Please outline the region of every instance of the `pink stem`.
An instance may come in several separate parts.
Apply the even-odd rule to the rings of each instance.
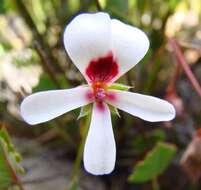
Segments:
[[[189,80],[191,83],[193,87],[199,96],[201,97],[201,87],[195,76],[191,70],[189,65],[187,63],[184,57],[183,52],[182,52],[180,47],[176,39],[174,38],[170,38],[169,41],[170,44],[173,49],[173,51],[177,60],[178,63],[180,64]]]

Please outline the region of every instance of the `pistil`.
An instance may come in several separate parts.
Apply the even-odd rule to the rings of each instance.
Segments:
[[[92,84],[93,91],[93,95],[95,99],[95,101],[101,103],[99,102],[103,102],[106,97],[107,87],[104,83],[100,82],[96,82]]]

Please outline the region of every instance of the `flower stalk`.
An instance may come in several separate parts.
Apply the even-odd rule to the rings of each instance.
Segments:
[[[88,114],[86,118],[85,117],[85,121],[83,128],[83,134],[81,135],[82,139],[80,145],[79,145],[76,157],[73,168],[72,177],[72,182],[71,187],[74,186],[77,182],[79,178],[80,168],[81,163],[82,159],[83,151],[84,151],[84,147],[87,135],[87,134],[89,127],[91,118],[91,114]]]
[[[190,68],[190,67],[187,63],[185,59],[181,49],[179,45],[179,44],[175,38],[171,38],[170,37],[169,42],[173,50],[173,52],[176,58],[178,63],[182,68],[187,77],[192,85],[192,86],[197,93],[200,97],[201,99],[201,87],[198,81]]]
[[[160,188],[157,177],[153,179],[152,182],[152,186],[153,190],[160,190]]]
[[[102,11],[103,10],[99,1],[100,0],[95,0],[96,6],[98,11]]]

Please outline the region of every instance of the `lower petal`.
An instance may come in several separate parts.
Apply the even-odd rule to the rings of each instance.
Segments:
[[[53,90],[41,92],[36,93],[29,96],[24,99],[21,105],[21,114],[24,120],[28,123],[32,125],[48,121],[57,117],[67,112],[82,106],[89,104],[91,100],[85,96],[89,92],[90,88],[81,86],[75,88],[64,90]]]
[[[151,96],[144,95],[118,90],[110,90],[110,93],[114,95],[115,98],[106,100],[108,103],[122,110],[140,118],[144,120],[153,122],[162,121],[167,121],[172,120],[175,116],[175,110],[173,106],[169,103],[168,102],[158,98]]]
[[[94,175],[102,175],[111,173],[113,170],[115,165],[116,155],[116,147],[113,132],[111,120],[110,110],[106,104],[104,104],[100,107],[99,105],[95,103],[93,107],[93,110],[91,122],[86,141],[84,151],[84,165],[86,170],[90,173]]]

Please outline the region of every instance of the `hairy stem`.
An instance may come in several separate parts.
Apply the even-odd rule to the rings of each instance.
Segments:
[[[171,39],[170,37],[169,42],[173,50],[173,52],[176,58],[178,63],[182,68],[187,77],[191,83],[194,89],[201,98],[201,87],[198,81],[195,76],[191,70],[189,65],[187,63],[185,59],[182,51],[176,39],[172,38]]]
[[[160,190],[160,188],[157,178],[154,178],[152,181],[152,189],[155,190]]]
[[[72,178],[73,183],[75,183],[75,182],[79,176],[81,161],[82,161],[82,157],[84,149],[85,142],[87,135],[88,131],[91,118],[91,114],[87,115],[85,123],[83,127],[84,127],[83,131],[83,135],[81,143],[79,146],[77,153],[76,158],[73,169]]]

